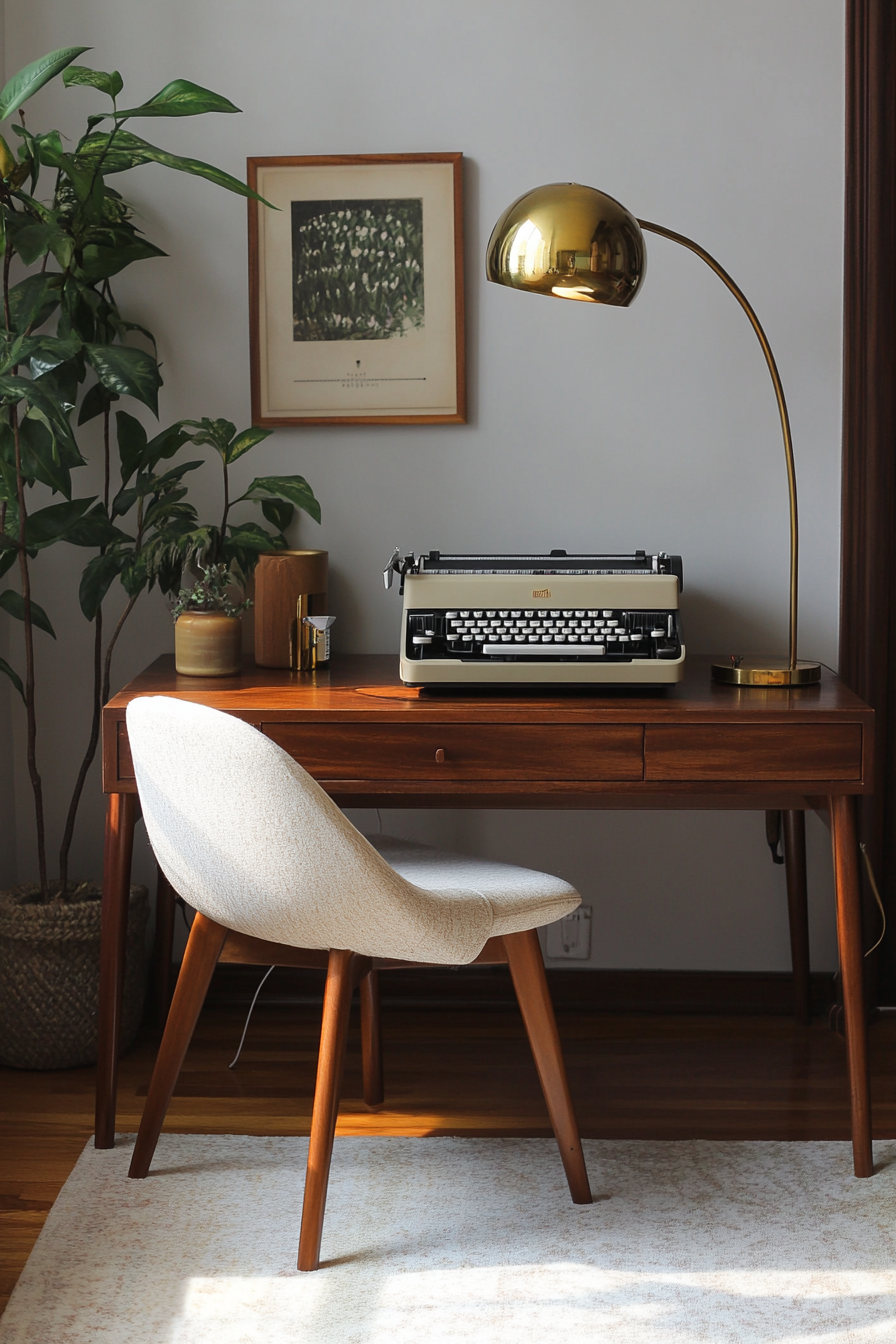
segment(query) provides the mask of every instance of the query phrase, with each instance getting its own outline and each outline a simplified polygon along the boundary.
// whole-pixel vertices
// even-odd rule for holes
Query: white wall
[[[627,312],[541,302],[483,283],[483,253],[493,221],[510,199],[545,180],[574,179],[602,187],[644,217],[692,235],[719,258],[751,296],[775,347],[793,419],[802,507],[802,652],[834,662],[837,639],[843,130],[843,15],[840,0],[562,0],[548,7],[526,0],[383,0],[298,4],[280,0],[6,0],[7,70],[63,44],[93,43],[96,66],[123,70],[129,101],[148,96],[179,75],[233,97],[244,115],[146,124],[147,138],[242,174],[246,155],[435,150],[466,153],[469,425],[281,430],[244,468],[304,472],[323,503],[324,524],[300,523],[294,542],[329,548],[338,648],[391,653],[396,648],[399,601],[381,590],[380,570],[394,544],[416,549],[664,549],[684,555],[686,634],[691,651],[783,649],[786,641],[787,521],[784,468],[774,400],[756,341],[735,302],[696,257],[649,235],[650,273],[638,302]],[[395,814],[385,823],[408,834],[442,836],[486,853],[552,868],[577,883],[595,906],[595,965],[784,970],[789,955],[783,877],[768,861],[761,814]],[[118,180],[169,259],[142,264],[119,289],[120,302],[159,336],[164,366],[163,417],[219,415],[249,423],[245,211],[239,199],[153,166]],[[80,743],[88,645],[81,616],[65,617],[60,592],[74,588],[80,555],[60,547],[42,563],[38,584],[60,630],[59,648],[43,652],[45,734]],[[835,965],[828,859],[823,833],[810,823],[814,965]],[[118,684],[172,644],[168,615],[153,596],[122,642]],[[28,106],[30,124],[78,127],[97,101],[89,92],[52,87]],[[102,805],[95,782],[76,854],[78,868],[98,870]],[[30,869],[27,810],[21,806],[18,872]]]

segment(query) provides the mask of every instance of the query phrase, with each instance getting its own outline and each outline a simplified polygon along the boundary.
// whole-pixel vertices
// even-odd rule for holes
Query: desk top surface
[[[398,659],[392,655],[336,655],[328,669],[309,674],[259,667],[248,661],[238,676],[201,678],[176,674],[172,654],[158,659],[107,703],[103,718],[121,719],[128,701],[140,695],[163,694],[198,702],[250,719],[273,716],[285,720],[371,719],[380,722],[463,722],[546,723],[725,722],[788,722],[861,721],[870,726],[874,713],[832,672],[824,667],[820,684],[803,688],[746,688],[718,685],[710,679],[711,656],[688,656],[683,682],[661,690],[571,688],[545,690],[537,687],[515,689],[467,688],[436,691],[402,686],[398,674]]]

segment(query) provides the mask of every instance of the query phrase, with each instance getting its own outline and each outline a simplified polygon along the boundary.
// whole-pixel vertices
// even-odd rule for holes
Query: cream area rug
[[[0,1325],[1,1344],[420,1344],[465,1340],[485,1344],[729,1344],[889,1344],[896,1339],[896,1142],[876,1145],[876,1176],[864,1182],[852,1178],[850,1148],[841,1143],[587,1142],[586,1154],[596,1202],[584,1208],[571,1205],[554,1143],[522,1139],[336,1138],[320,1272],[300,1275],[294,1270],[307,1139],[164,1135],[147,1181],[126,1180],[133,1138],[120,1138],[114,1151],[85,1150],[53,1209]]]

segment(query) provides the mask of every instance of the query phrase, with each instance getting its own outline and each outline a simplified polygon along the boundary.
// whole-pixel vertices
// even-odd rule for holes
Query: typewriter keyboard
[[[638,659],[677,659],[682,655],[678,611],[644,611],[597,609],[524,609],[460,610],[410,611],[407,616],[406,655],[417,660],[452,657],[464,660],[516,661],[525,660],[561,661],[606,660],[629,662]]]

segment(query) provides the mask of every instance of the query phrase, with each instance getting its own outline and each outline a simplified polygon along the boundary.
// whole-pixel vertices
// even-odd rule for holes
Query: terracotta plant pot
[[[56,1069],[86,1066],[97,1060],[97,1046],[101,915],[100,885],[87,883],[76,898],[57,904],[32,903],[38,889],[35,883],[0,891],[0,1064],[25,1069]],[[146,887],[133,885],[130,889],[121,1043],[122,1051],[132,1045],[142,1018],[147,972],[146,933],[149,909]]]
[[[185,612],[175,622],[175,652],[176,670],[179,674],[193,676],[228,676],[240,671],[242,659],[242,625],[239,616],[228,616],[218,612]]]

